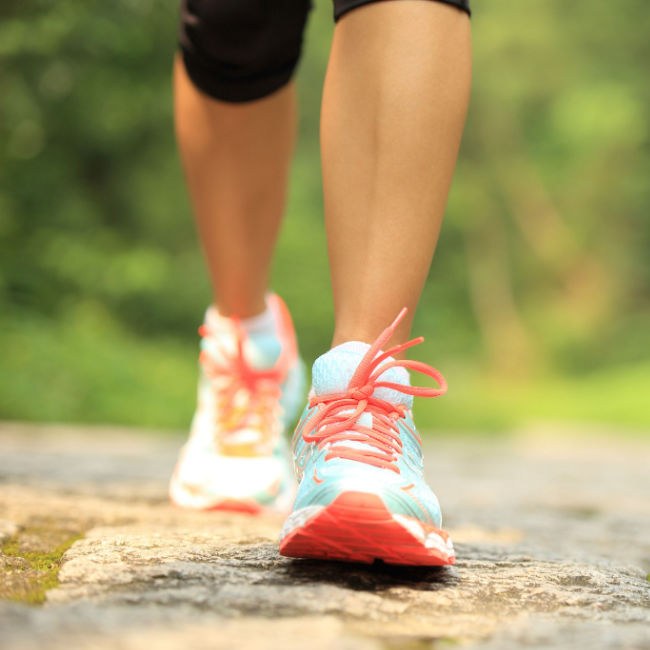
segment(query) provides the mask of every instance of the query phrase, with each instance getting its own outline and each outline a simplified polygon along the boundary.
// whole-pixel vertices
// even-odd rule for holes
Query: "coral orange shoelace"
[[[373,397],[374,389],[381,387],[392,389],[408,395],[434,397],[444,394],[447,389],[446,381],[439,371],[426,363],[409,360],[393,360],[382,364],[387,358],[422,342],[423,336],[395,346],[376,356],[383,346],[392,336],[397,326],[408,310],[403,308],[393,323],[379,335],[362,358],[345,392],[311,397],[309,406],[318,408],[304,425],[303,434],[304,441],[317,443],[319,449],[329,446],[325,459],[338,458],[353,460],[399,472],[396,462],[402,451],[402,442],[399,435],[398,420],[406,416],[406,406]],[[377,380],[383,373],[394,367],[403,367],[426,375],[434,379],[438,385],[436,389]],[[372,418],[372,426],[360,425],[358,420],[362,413],[369,413]],[[355,448],[338,443],[361,442],[367,448]],[[418,433],[409,428],[419,442]]]
[[[199,334],[203,337],[211,337],[219,352],[219,360],[205,348],[199,355],[199,360],[218,395],[220,404],[219,419],[223,433],[231,433],[253,423],[254,414],[266,419],[271,417],[281,395],[281,384],[286,374],[285,354],[281,354],[277,363],[271,369],[259,370],[251,367],[244,356],[244,345],[247,335],[235,319],[236,345],[236,354],[230,354],[219,343],[219,339],[205,324],[199,327]]]

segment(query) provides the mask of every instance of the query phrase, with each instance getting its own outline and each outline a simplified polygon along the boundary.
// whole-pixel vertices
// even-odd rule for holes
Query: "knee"
[[[181,12],[180,41],[183,58],[189,77],[198,88],[207,94],[223,101],[240,102],[253,100],[270,94],[289,81],[300,58],[303,30],[311,4],[308,0],[197,0],[183,0]]]

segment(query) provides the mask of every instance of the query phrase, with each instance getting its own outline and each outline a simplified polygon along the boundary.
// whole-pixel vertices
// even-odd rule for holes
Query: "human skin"
[[[343,15],[335,27],[323,93],[321,119],[321,150],[325,216],[335,312],[335,329],[332,346],[352,339],[371,343],[404,306],[410,308],[388,345],[408,339],[414,313],[433,258],[467,111],[471,77],[471,46],[468,14],[447,5],[427,0],[401,0],[366,4]],[[252,316],[264,310],[264,294],[268,290],[269,270],[286,199],[288,176],[296,129],[295,89],[292,82],[264,99],[236,105],[211,99],[198,91],[187,77],[181,60],[175,62],[175,108],[177,137],[202,244],[206,256],[217,307],[224,315]]]
[[[336,25],[326,77],[321,111],[321,148],[325,215],[336,319],[333,346],[349,340],[372,342],[404,305],[410,309],[387,346],[406,340],[436,246],[468,106],[471,76],[471,48],[469,15],[443,3],[419,0],[369,3],[344,15]]]
[[[296,102],[295,83],[291,82],[271,95],[251,102],[233,103],[216,100],[200,92],[189,79],[181,59],[177,57],[174,66],[174,95],[176,135],[198,230],[213,289],[213,299],[221,315],[247,317],[261,313],[265,308],[265,294],[268,290],[271,261],[284,211],[292,151],[294,146],[296,126]]]

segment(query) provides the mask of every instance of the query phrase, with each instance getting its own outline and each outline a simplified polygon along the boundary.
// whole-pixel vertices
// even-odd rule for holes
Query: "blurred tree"
[[[192,411],[195,330],[209,295],[173,140],[170,71],[176,40],[177,6],[145,0],[89,1],[5,0],[0,8],[0,365],[0,417],[103,420],[181,426]],[[648,359],[649,306],[647,253],[650,162],[647,70],[650,62],[650,14],[642,0],[587,4],[548,0],[523,3],[477,0],[474,9],[475,82],[467,129],[441,241],[416,321],[416,331],[432,335],[427,353],[449,367],[532,383],[548,374],[575,376],[629,366],[630,378]],[[329,344],[332,313],[322,218],[318,141],[319,102],[332,28],[330,0],[319,0],[311,17],[299,77],[302,120],[288,213],[275,266],[274,282],[294,312],[305,356],[311,359]]]

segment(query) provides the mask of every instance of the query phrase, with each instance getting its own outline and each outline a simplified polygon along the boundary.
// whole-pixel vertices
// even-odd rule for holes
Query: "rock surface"
[[[0,601],[0,647],[27,649],[85,647],[139,649],[194,648],[251,648],[376,650],[442,648],[455,644],[484,649],[533,648],[650,648],[650,482],[648,478],[649,441],[554,431],[554,435],[526,435],[513,438],[429,439],[426,452],[428,476],[441,501],[459,557],[455,568],[420,569],[289,560],[278,555],[276,540],[281,522],[277,519],[182,511],[168,506],[165,486],[182,439],[143,432],[0,424],[0,544],[14,538],[27,551],[85,531],[64,555],[57,588],[48,591],[44,608]],[[8,581],[21,559],[0,554],[0,571]]]

